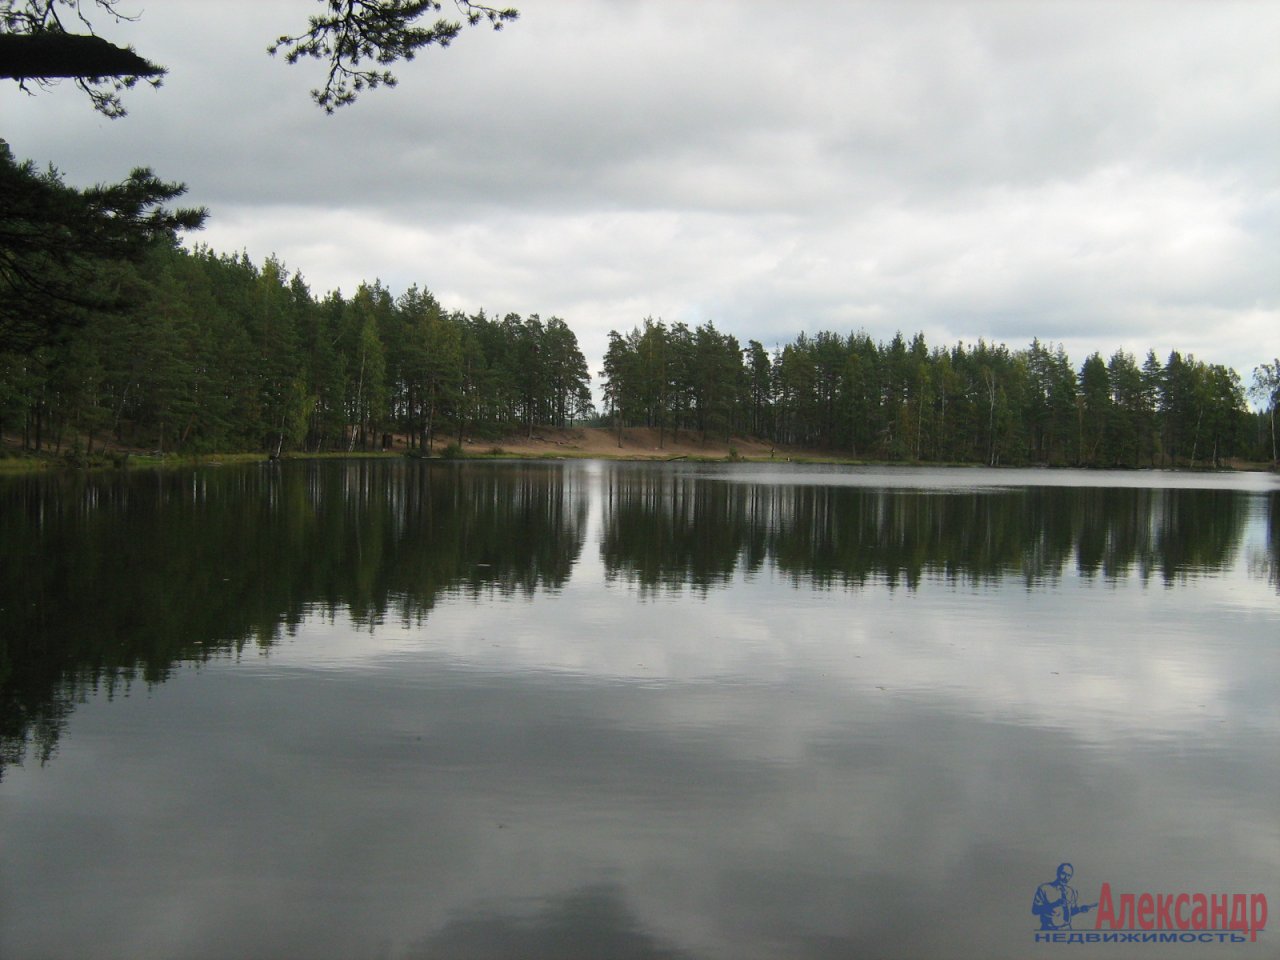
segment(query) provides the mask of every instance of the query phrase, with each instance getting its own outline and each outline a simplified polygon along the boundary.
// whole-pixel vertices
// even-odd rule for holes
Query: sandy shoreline
[[[497,440],[466,440],[463,444],[464,453],[471,456],[553,457],[664,460],[684,458],[728,459],[735,456],[746,459],[786,459],[792,457],[832,457],[832,452],[802,451],[750,438],[736,437],[729,442],[723,437],[702,439],[693,431],[681,431],[674,436],[669,430],[661,437],[657,429],[633,428],[623,430],[620,436],[615,430],[597,427],[561,429],[539,428],[530,435],[516,435]]]
[[[497,439],[463,438],[463,456],[476,458],[503,457],[517,459],[598,459],[649,461],[692,460],[813,461],[833,463],[886,463],[872,458],[858,458],[848,451],[812,449],[779,444],[748,437],[709,437],[704,441],[695,431],[681,431],[676,435],[651,428],[627,428],[622,433],[603,427],[542,428]],[[270,458],[262,453],[169,454],[159,457],[155,452],[128,448],[109,442],[96,447],[93,457],[81,462],[69,460],[65,447],[61,456],[49,451],[38,454],[20,451],[18,437],[5,436],[0,451],[0,472],[9,473],[56,467],[121,467],[176,466],[186,464],[223,464],[264,461]],[[396,435],[388,450],[310,453],[305,451],[285,452],[284,459],[384,458],[416,454],[403,435]],[[1229,460],[1219,470],[1273,471],[1271,464]],[[439,458],[454,439],[445,437],[436,442],[432,454]],[[903,465],[927,467],[948,465],[930,462],[899,462]],[[1211,469],[1204,465],[1192,468],[1183,465],[1177,469]]]

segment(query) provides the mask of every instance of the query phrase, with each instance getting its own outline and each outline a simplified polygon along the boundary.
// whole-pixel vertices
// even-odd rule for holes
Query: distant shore
[[[690,431],[660,433],[656,428],[628,428],[620,432],[604,427],[538,428],[531,432],[494,439],[465,438],[459,446],[455,438],[442,438],[433,448],[431,459],[599,459],[625,461],[787,462],[855,465],[932,466],[986,466],[978,463],[947,463],[928,461],[893,461],[859,457],[837,451],[795,447],[744,437],[702,437]],[[273,459],[264,453],[165,454],[110,445],[87,457],[64,450],[60,453],[23,451],[8,437],[0,454],[0,473],[11,474],[61,468],[146,468],[268,462]],[[374,451],[284,452],[280,460],[351,459],[390,459],[419,456],[402,437],[396,437],[390,449]],[[1229,460],[1216,467],[1206,463],[1169,465],[1146,468],[1206,471],[1272,471],[1277,468],[1271,463]],[[1068,468],[1073,466],[1021,463],[1002,466]]]

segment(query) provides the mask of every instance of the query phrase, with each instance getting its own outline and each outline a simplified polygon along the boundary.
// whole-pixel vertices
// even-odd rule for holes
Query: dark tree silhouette
[[[283,50],[288,64],[295,64],[306,57],[328,62],[326,84],[311,91],[313,99],[329,113],[354,101],[362,90],[396,85],[396,78],[386,67],[401,60],[412,60],[418,50],[433,45],[447,47],[462,31],[462,23],[441,18],[429,26],[418,25],[422,19],[441,10],[442,4],[433,0],[320,0],[326,7],[325,14],[309,17],[309,29],[301,34],[280,36],[267,50],[273,55]],[[500,9],[462,0],[454,1],[470,26],[486,21],[496,30],[519,15],[515,9]]]
[[[325,12],[310,17],[306,31],[278,37],[267,49],[273,55],[281,51],[289,65],[311,58],[328,62],[325,84],[311,91],[313,99],[329,113],[354,101],[362,91],[397,84],[389,65],[414,59],[416,52],[431,45],[446,47],[461,33],[464,23],[440,17],[428,25],[424,22],[443,8],[440,0],[317,0]],[[71,77],[90,95],[96,109],[111,118],[125,115],[120,94],[143,78],[157,87],[167,70],[147,60],[129,48],[119,47],[98,36],[85,11],[99,12],[117,22],[133,19],[119,11],[119,0],[0,0],[0,78],[15,79],[23,86]],[[486,22],[496,30],[518,17],[518,12],[463,0],[453,0],[467,26]]]
[[[118,0],[94,0],[93,4],[79,0],[0,0],[0,78],[16,80],[21,88],[29,91],[29,81],[41,85],[60,79],[75,79],[77,85],[88,94],[96,110],[114,119],[126,114],[120,94],[142,79],[158,87],[166,70],[136,54],[131,48],[119,47],[98,36],[84,9],[95,6],[105,15],[118,22],[133,19],[117,11]],[[81,33],[68,29],[67,20],[71,22]]]

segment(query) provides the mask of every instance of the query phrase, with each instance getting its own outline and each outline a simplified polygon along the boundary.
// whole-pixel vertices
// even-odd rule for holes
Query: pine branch
[[[30,80],[35,79],[80,78],[96,80],[111,77],[121,78],[156,77],[164,75],[165,69],[146,60],[131,49],[116,46],[99,37],[64,33],[59,31],[45,31],[31,34],[0,33],[0,79]]]
[[[366,89],[396,85],[396,76],[385,67],[397,62],[413,60],[417,51],[432,45],[446,47],[460,34],[463,24],[441,18],[428,27],[417,24],[427,14],[440,12],[442,4],[436,0],[323,0],[329,12],[309,18],[309,29],[301,34],[280,36],[267,50],[272,56],[283,50],[287,64],[295,64],[305,58],[329,61],[325,85],[311,91],[312,99],[328,113],[352,102]],[[496,31],[519,16],[515,9],[501,9],[462,0],[454,0],[468,25],[474,26],[486,20]]]

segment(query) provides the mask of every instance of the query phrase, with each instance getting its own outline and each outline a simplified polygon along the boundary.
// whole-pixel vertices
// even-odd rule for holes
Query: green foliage
[[[642,326],[634,328],[625,338],[611,331],[603,372],[606,409],[620,429],[624,424],[658,428],[660,447],[669,431],[692,430],[704,440],[710,435],[727,437],[744,428],[742,414],[749,378],[743,366],[742,351],[734,337],[720,333],[710,322],[691,331],[683,324],[667,325],[646,317]]]
[[[385,449],[400,442],[427,455],[438,437],[496,437],[539,424],[562,426],[592,413],[589,378],[575,335],[563,320],[509,315],[500,322],[444,312],[431,294],[414,287],[397,300],[378,283],[362,284],[349,300],[336,293],[315,301],[302,278],[272,258],[259,268],[245,256],[222,256],[200,247],[190,253],[170,246],[152,248],[138,260],[100,271],[103,284],[120,293],[122,305],[115,313],[83,306],[76,322],[34,349],[0,349],[0,430],[19,435],[27,450],[57,452],[80,442],[86,455],[119,444],[162,454],[255,451],[277,456],[293,450],[350,452]]]
[[[709,324],[694,330],[647,319],[627,336],[611,331],[601,378],[609,422],[618,429],[635,426],[729,436],[736,432],[855,457],[909,461],[1116,466],[1217,465],[1252,448],[1239,378],[1233,371],[1174,353],[1164,366],[1150,353],[1142,368],[1122,350],[1105,363],[1096,352],[1075,370],[1062,347],[1034,340],[1024,351],[985,343],[930,349],[921,334],[877,344],[866,333],[801,335],[769,356],[757,341],[743,348]]]
[[[274,259],[258,266],[247,258],[160,242],[173,224],[161,220],[149,245],[122,239],[129,256],[94,259],[75,301],[46,298],[47,326],[0,343],[0,430],[31,451],[91,457],[123,448],[164,454],[338,452],[402,449],[426,456],[443,445],[583,422],[593,414],[589,373],[572,329],[559,317],[448,313],[428,291],[413,286],[397,299],[375,280],[348,298],[334,292],[317,301],[302,278]],[[1150,352],[1141,366],[1122,350],[1105,362],[1095,352],[1076,370],[1061,346],[1034,341],[1023,351],[985,343],[930,348],[921,334],[877,343],[865,332],[803,334],[769,354],[758,341],[745,346],[710,322],[693,328],[649,318],[625,335],[611,331],[601,373],[606,424],[656,428],[660,445],[681,434],[727,442],[742,434],[852,457],[926,462],[1031,463],[1096,466],[1217,466],[1230,457],[1274,457],[1275,363],[1258,367],[1252,390],[1266,414],[1248,414],[1242,381],[1234,371],[1174,351],[1163,364]],[[0,291],[0,318],[30,324],[22,293]],[[35,259],[63,284],[53,258]],[[63,274],[79,277],[69,258]]]
[[[1280,405],[1280,357],[1270,362],[1266,362],[1255,367],[1249,395],[1263,407],[1268,422],[1270,441],[1270,458],[1273,464],[1280,462],[1277,453],[1277,442],[1276,419],[1277,409]]]
[[[135,169],[124,182],[81,190],[66,186],[54,168],[40,174],[30,162],[18,163],[0,141],[0,350],[29,350],[56,340],[64,328],[84,323],[91,311],[123,311],[137,307],[136,288],[124,266],[139,263],[154,247],[176,243],[178,231],[198,228],[206,218],[204,209],[167,209],[164,205],[185,193],[184,185],[161,182],[149,169]]]

